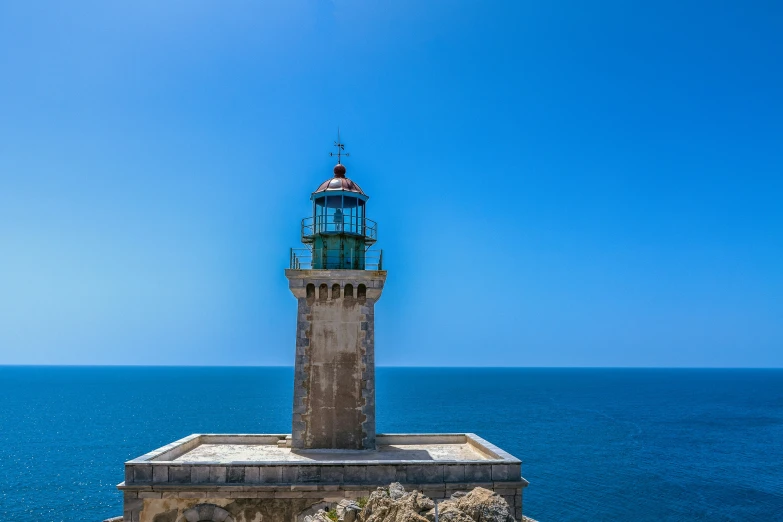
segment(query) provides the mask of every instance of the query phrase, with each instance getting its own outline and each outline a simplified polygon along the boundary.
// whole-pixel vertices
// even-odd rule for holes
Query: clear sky
[[[777,1],[415,1],[409,0],[163,1],[95,2],[0,2],[0,364],[162,364],[293,365],[296,306],[284,276],[290,247],[299,245],[299,220],[310,212],[309,194],[332,173],[331,145],[339,125],[348,150],[347,173],[371,195],[367,215],[377,221],[389,280],[376,310],[376,348],[378,365],[476,366],[783,366],[783,4]]]

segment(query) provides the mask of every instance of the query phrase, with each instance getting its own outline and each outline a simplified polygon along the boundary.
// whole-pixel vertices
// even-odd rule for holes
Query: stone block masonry
[[[386,271],[344,270],[286,270],[289,286],[298,303],[292,436],[292,447],[298,449],[326,449],[373,450],[376,444],[375,417],[374,314],[374,307],[382,292],[386,276]]]

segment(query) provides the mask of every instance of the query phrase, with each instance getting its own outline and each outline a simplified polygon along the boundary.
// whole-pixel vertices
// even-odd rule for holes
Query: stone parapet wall
[[[369,485],[381,485],[396,481],[404,484],[451,483],[486,483],[512,481],[519,481],[521,474],[521,464],[483,463],[466,464],[433,462],[399,463],[387,463],[380,460],[351,464],[321,463],[262,465],[250,463],[176,463],[168,462],[127,465],[125,471],[125,486],[172,485],[228,485],[267,486],[280,485],[305,486],[309,484],[338,485],[346,484]]]
[[[146,498],[245,498],[278,499],[291,498],[354,499],[367,496],[378,487],[385,487],[389,484],[351,484],[329,485],[322,484],[304,485],[248,486],[234,486],[200,485],[192,484],[187,487],[179,487],[172,485],[127,486],[123,483],[118,486],[123,492],[125,499]],[[446,483],[400,483],[408,491],[417,490],[434,499],[444,499],[459,491],[467,491],[477,487],[481,487],[494,491],[502,496],[512,496],[520,494],[521,490],[529,484],[522,479],[515,481]]]

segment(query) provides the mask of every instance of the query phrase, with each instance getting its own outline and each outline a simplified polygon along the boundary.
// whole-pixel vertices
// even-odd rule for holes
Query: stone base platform
[[[345,498],[356,499],[367,496],[376,488],[399,482],[408,490],[417,489],[433,499],[444,499],[456,492],[483,487],[502,495],[514,509],[517,520],[522,520],[522,490],[528,483],[521,476],[521,461],[474,434],[377,434],[377,450],[303,450],[291,449],[291,435],[238,435],[194,434],[125,463],[125,481],[117,487],[124,492],[123,522],[300,522],[304,517]]]

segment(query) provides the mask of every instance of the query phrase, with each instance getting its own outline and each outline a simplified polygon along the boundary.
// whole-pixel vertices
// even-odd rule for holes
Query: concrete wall
[[[298,302],[292,435],[292,447],[298,449],[375,449],[374,307],[381,294],[386,276],[386,271],[342,270],[286,270],[290,288]]]

